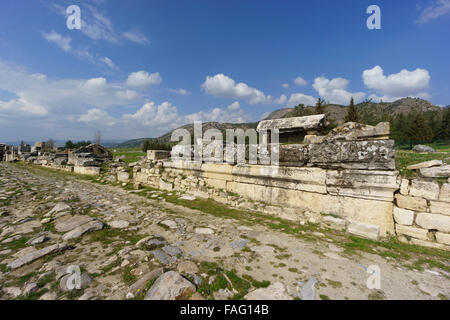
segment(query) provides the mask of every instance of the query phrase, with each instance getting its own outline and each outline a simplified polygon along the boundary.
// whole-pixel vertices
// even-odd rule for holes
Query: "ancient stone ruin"
[[[439,184],[435,177],[450,177],[449,166],[438,163],[419,165],[420,178],[402,179],[395,167],[394,141],[389,139],[390,129],[388,122],[372,126],[351,122],[336,128],[327,134],[322,133],[327,120],[324,115],[262,121],[257,127],[265,142],[269,143],[269,153],[274,150],[269,137],[271,130],[280,130],[280,143],[276,145],[279,156],[279,165],[215,162],[180,159],[167,151],[150,150],[145,158],[131,165],[120,161],[111,161],[111,154],[104,148],[98,145],[91,145],[66,154],[44,154],[26,159],[35,163],[77,173],[94,175],[103,174],[106,180],[134,184],[137,188],[141,185],[185,192],[188,198],[211,198],[222,203],[304,223],[317,223],[371,239],[380,239],[396,234],[404,242],[450,250],[450,183]],[[101,166],[107,162],[107,172],[101,172]],[[229,151],[226,145],[223,151],[226,156]]]

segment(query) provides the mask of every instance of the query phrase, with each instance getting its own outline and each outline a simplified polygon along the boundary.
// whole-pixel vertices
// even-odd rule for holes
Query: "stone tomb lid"
[[[259,123],[257,127],[257,131],[278,129],[285,132],[288,131],[304,131],[312,129],[318,129],[324,126],[326,121],[325,118],[325,114],[319,114],[317,115],[306,116],[300,117],[294,117],[278,119],[264,120]]]

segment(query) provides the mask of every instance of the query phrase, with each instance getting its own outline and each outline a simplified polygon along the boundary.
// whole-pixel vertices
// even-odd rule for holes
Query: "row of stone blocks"
[[[396,233],[402,241],[415,244],[447,250],[450,250],[450,183],[445,183],[440,186],[436,180],[411,179],[402,179],[400,190],[395,196],[396,205],[394,207],[393,214],[395,222]]]

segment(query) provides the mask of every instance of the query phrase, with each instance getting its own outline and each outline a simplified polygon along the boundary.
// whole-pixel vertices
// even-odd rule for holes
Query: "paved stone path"
[[[441,251],[407,246],[396,243],[397,247],[391,248],[347,235],[335,230],[323,230],[314,225],[296,226],[284,221],[256,214],[237,214],[218,205],[216,214],[191,209],[196,200],[178,200],[183,194],[148,189],[137,190],[119,185],[114,186],[91,181],[77,176],[22,164],[0,164],[0,299],[7,299],[157,299],[161,298],[218,299],[238,298],[257,299],[444,299],[450,297],[449,254]],[[380,289],[368,289],[367,280],[374,265],[380,269]]]

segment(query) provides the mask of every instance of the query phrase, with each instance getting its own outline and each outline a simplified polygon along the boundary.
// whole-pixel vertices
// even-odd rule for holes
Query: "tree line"
[[[367,100],[355,106],[353,97],[351,99],[343,122],[356,122],[371,125],[375,125],[380,122],[390,122],[391,126],[391,139],[393,139],[399,144],[407,144],[431,142],[439,140],[450,140],[450,107],[442,108],[442,111],[433,111],[421,112],[413,110],[406,114],[400,113],[396,114],[392,114],[385,108],[383,108],[383,103],[375,104]],[[290,117],[301,116],[305,116],[317,114],[327,114],[327,119],[329,123],[327,131],[337,126],[336,120],[329,116],[326,110],[325,102],[319,98],[314,108],[307,108],[302,104],[297,105],[289,115]]]

